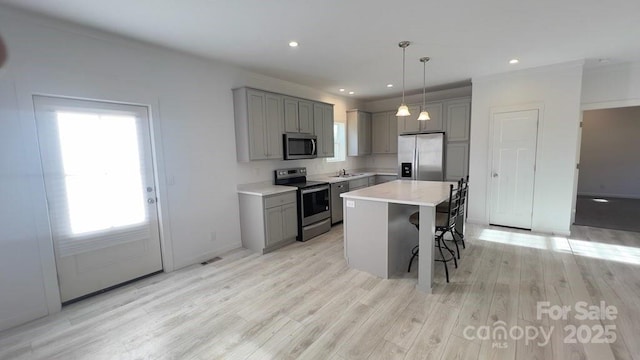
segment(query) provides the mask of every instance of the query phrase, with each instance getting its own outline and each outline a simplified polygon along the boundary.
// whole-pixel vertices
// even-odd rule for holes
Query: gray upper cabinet
[[[390,154],[397,153],[397,137],[398,121],[395,112],[381,112],[372,114],[372,154]]]
[[[289,97],[284,97],[284,124],[285,132],[294,133],[313,133],[313,123],[312,102]]]
[[[367,112],[356,110],[347,111],[347,156],[357,156],[370,155],[372,150],[371,147],[371,114]]]
[[[334,157],[334,139],[333,126],[334,122],[333,113],[333,106],[331,105],[320,103],[313,103],[313,119],[314,129],[313,133],[317,136],[317,157]]]
[[[266,109],[266,117],[265,121],[266,127],[265,135],[266,133],[267,142],[266,147],[267,159],[283,159],[283,148],[282,144],[283,124],[282,120],[283,116],[282,101],[282,96],[270,93],[266,93],[265,97]]]
[[[426,109],[429,113],[430,116],[430,120],[424,121],[420,121],[422,124],[421,131],[426,132],[444,131],[443,122],[443,103],[441,102],[426,103]]]
[[[398,134],[405,133],[413,133],[421,131],[421,125],[422,121],[417,120],[420,112],[420,105],[408,105],[410,115],[405,117],[398,117],[397,130]]]
[[[446,130],[448,141],[469,141],[470,121],[470,112],[471,104],[469,99],[463,99],[447,102],[447,119]]]
[[[237,159],[241,162],[272,159],[283,159],[283,151],[282,141],[284,132],[316,134],[318,138],[318,157],[333,157],[333,105],[301,99],[251,88],[239,88],[233,90]],[[315,105],[320,106],[319,124],[315,127],[314,120]]]
[[[313,103],[312,102],[300,100],[298,103],[298,111],[299,129],[301,133],[314,133]]]
[[[447,144],[446,145],[446,167],[445,172],[447,181],[456,181],[468,175],[469,161],[470,116],[471,104],[471,98],[460,98],[458,99],[452,99],[445,101],[445,128]]]
[[[295,133],[299,132],[299,122],[298,101],[297,99],[289,98],[284,98],[284,122],[285,132],[295,132]]]
[[[426,104],[425,108],[429,113],[431,120],[417,120],[422,108],[421,105],[409,105],[410,116],[398,119],[398,134],[407,133],[428,132],[443,131],[443,118],[442,114],[443,110],[443,106],[442,102],[431,102]]]
[[[234,90],[234,104],[236,135],[237,155],[238,161],[244,161],[270,159],[282,159],[283,107],[283,97],[279,95],[254,89],[242,88]]]

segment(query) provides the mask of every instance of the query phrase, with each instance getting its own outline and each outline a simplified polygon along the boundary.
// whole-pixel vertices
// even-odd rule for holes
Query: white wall
[[[626,107],[620,108],[584,111],[583,116],[582,138],[580,158],[580,176],[578,184],[578,195],[603,196],[633,198],[640,198],[640,134],[640,107]]]
[[[0,330],[59,309],[59,296],[38,149],[32,98],[33,93],[150,105],[160,186],[159,203],[161,212],[165,268],[172,269],[195,263],[241,245],[236,188],[238,183],[271,180],[273,168],[294,165],[309,165],[312,173],[359,166],[358,160],[326,165],[322,159],[309,162],[286,162],[275,161],[240,164],[236,163],[232,94],[231,89],[246,85],[335,104],[335,119],[346,120],[345,110],[359,106],[357,102],[323,93],[307,87],[251,73],[232,66],[164,49],[54,20],[46,19],[0,6],[0,32],[6,41],[9,53],[8,62],[0,72],[0,194],[0,274]]]
[[[581,101],[583,109],[592,109],[609,108],[640,105],[640,62],[624,63],[602,66],[591,68],[585,68],[583,76],[582,93],[582,97]]]
[[[535,182],[532,226],[533,230],[563,234],[569,234],[579,120],[582,71],[582,63],[569,63],[473,79],[470,151],[470,168],[469,221],[486,224],[489,220],[487,191],[489,182],[490,151],[490,114],[493,109],[515,107],[531,107],[540,105],[544,108],[540,115],[537,167]]]

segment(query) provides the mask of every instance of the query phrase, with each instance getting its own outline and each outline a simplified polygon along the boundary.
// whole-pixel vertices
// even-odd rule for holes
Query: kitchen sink
[[[358,173],[356,174],[351,174],[335,175],[333,177],[347,178],[357,176],[365,175],[366,174]]]

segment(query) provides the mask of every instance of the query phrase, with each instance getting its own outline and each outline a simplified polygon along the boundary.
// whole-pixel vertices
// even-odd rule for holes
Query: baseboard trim
[[[466,223],[477,225],[484,225],[488,226],[489,224],[486,220],[482,219],[468,218],[466,219]]]
[[[570,236],[570,230],[558,229],[539,227],[532,227],[532,232],[544,233],[546,234],[562,236]]]
[[[8,330],[25,324],[38,319],[45,317],[49,315],[47,310],[44,306],[39,308],[36,308],[25,311],[11,317],[10,318],[0,319],[0,331]]]

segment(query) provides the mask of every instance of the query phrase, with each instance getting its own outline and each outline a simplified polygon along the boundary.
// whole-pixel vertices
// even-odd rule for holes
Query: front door
[[[147,107],[39,96],[34,96],[40,150],[62,302],[64,302],[158,271],[162,268],[148,111]]]
[[[538,121],[538,110],[521,111],[496,113],[493,118],[493,148],[491,182],[490,220],[491,224],[531,229],[532,218]]]

